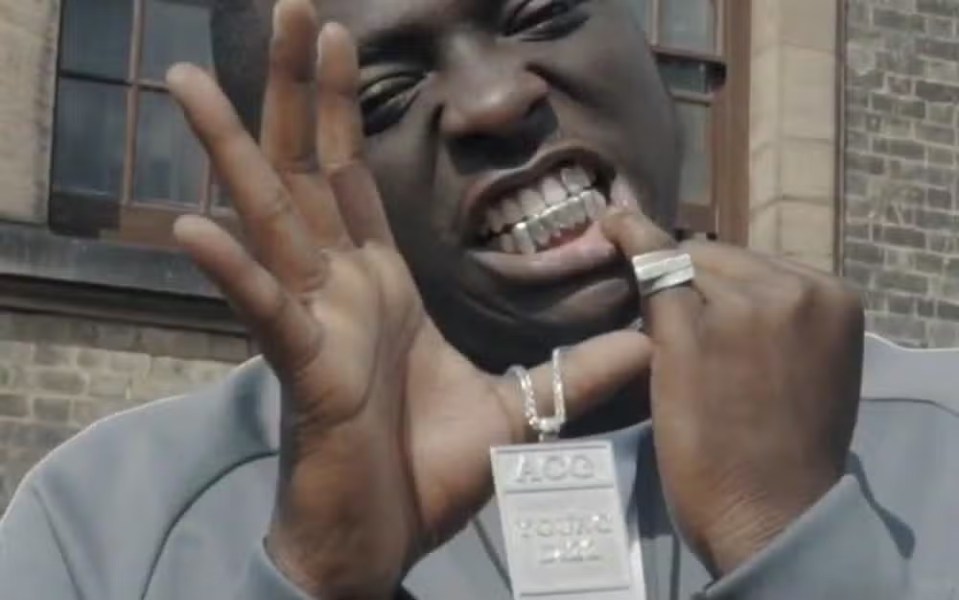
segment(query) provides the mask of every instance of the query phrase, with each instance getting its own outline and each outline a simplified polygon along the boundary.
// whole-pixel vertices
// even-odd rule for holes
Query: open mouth
[[[482,208],[475,224],[474,245],[481,249],[508,254],[531,255],[551,250],[571,242],[585,234],[595,222],[599,221],[607,211],[610,204],[610,175],[599,166],[583,160],[571,159],[559,163],[535,180],[508,191]]]
[[[538,286],[559,284],[566,281],[610,281],[619,277],[616,263],[620,259],[618,249],[604,236],[600,222],[612,207],[643,209],[646,197],[645,186],[635,186],[601,153],[577,141],[544,150],[527,165],[509,172],[497,172],[477,181],[468,191],[463,205],[466,217],[462,233],[471,260],[501,280],[512,283]]]

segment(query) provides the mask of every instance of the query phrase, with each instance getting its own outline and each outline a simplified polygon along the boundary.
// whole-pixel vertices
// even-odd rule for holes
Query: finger
[[[364,131],[362,117],[358,103],[359,65],[355,43],[346,29],[334,22],[324,26],[318,38],[317,91],[317,144],[321,166],[334,192],[344,223],[355,243],[359,245],[368,240],[374,240],[393,245],[393,239],[374,177],[363,162]]]
[[[596,408],[624,387],[648,372],[653,357],[653,345],[650,339],[641,333],[626,330],[614,332],[590,339],[564,351],[560,364],[568,419],[572,420]],[[524,411],[524,398],[517,380],[513,375],[507,374],[502,377],[500,384],[502,402],[509,419],[514,442],[534,439],[536,435],[530,427]],[[550,416],[554,415],[553,367],[550,362],[530,371],[539,416]]]
[[[314,70],[316,46],[315,42],[318,31],[315,12],[309,0],[279,0],[274,9],[273,18],[273,35],[270,43],[268,76],[264,99],[264,110],[261,131],[261,146],[273,164],[285,169],[314,172],[317,168],[313,135],[314,127]]]
[[[264,355],[275,369],[296,369],[317,352],[318,327],[303,306],[287,293],[273,275],[256,262],[231,235],[207,219],[195,216],[184,216],[177,220],[174,229],[175,238],[197,265],[214,283],[226,298],[263,349]]]
[[[193,130],[206,149],[220,178],[229,189],[253,250],[266,267],[286,286],[296,293],[313,288],[322,278],[317,253],[319,249],[311,238],[282,181],[251,136],[244,129],[231,104],[214,80],[202,70],[192,65],[180,64],[170,69],[167,78],[170,90],[181,106]]]
[[[295,204],[317,244],[330,247],[341,247],[349,245],[349,238],[340,216],[332,191],[324,178],[320,177],[316,153],[315,122],[315,83],[316,41],[319,29],[315,10],[310,0],[280,0],[274,8],[274,26],[270,49],[270,66],[265,94],[261,140],[261,147],[285,183]]]
[[[640,298],[643,317],[652,336],[659,343],[669,342],[678,344],[691,342],[695,336],[694,326],[702,308],[702,299],[692,286],[678,286],[660,292],[648,298]],[[627,260],[647,253],[678,248],[676,241],[640,211],[622,209],[611,213],[602,222],[603,231],[607,238],[618,247]]]

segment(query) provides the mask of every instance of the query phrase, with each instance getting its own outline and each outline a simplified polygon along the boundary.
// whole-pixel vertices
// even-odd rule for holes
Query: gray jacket
[[[50,455],[25,479],[0,525],[0,597],[4,600],[190,600],[307,600],[273,566],[261,547],[272,507],[276,465],[278,398],[276,381],[261,361],[251,361],[220,384],[188,396],[158,402],[102,421]],[[647,597],[654,599],[755,599],[946,600],[959,596],[959,353],[951,351],[907,352],[872,337],[867,344],[865,393],[847,474],[827,495],[762,552],[725,578],[715,582],[676,534],[660,491],[648,424],[614,435],[621,484],[639,516],[630,524],[639,531]],[[404,585],[418,600],[507,600],[510,596],[502,569],[502,546],[495,507],[491,506],[467,529],[416,567]]]

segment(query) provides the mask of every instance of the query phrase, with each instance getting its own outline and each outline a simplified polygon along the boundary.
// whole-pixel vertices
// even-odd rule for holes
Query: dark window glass
[[[200,145],[196,142],[173,100],[165,93],[142,91],[140,97],[140,109],[137,130],[136,159],[134,171],[134,197],[136,202],[154,204],[159,203],[185,205],[199,207],[202,201],[205,178],[205,156]]]
[[[679,103],[677,107],[683,130],[684,146],[684,160],[681,184],[681,198],[687,203],[707,206],[711,204],[710,181],[710,137],[709,118],[710,108],[706,105],[687,103]]]
[[[642,27],[648,31],[648,27],[650,15],[650,0],[632,0],[631,4],[634,8]]]
[[[219,182],[214,173],[211,186],[211,190],[212,204],[214,208],[222,210],[225,209],[232,209],[233,202],[228,190]]]
[[[187,61],[207,67],[212,66],[212,53],[209,33],[211,9],[202,2],[183,0],[145,0],[145,15],[144,38],[141,66],[141,79],[162,81],[167,69],[176,62]]]
[[[711,53],[716,52],[716,18],[714,6],[714,0],[666,0],[660,2],[660,26],[661,38],[658,42],[664,46]],[[747,1],[745,0],[730,0],[734,1]]]
[[[53,179],[55,188],[115,198],[120,198],[123,176],[125,127],[126,123],[126,88],[122,86],[64,78],[60,80],[57,100]]]
[[[708,64],[701,62],[696,62],[685,60],[678,60],[667,57],[661,57],[659,61],[660,70],[668,86],[674,91],[682,91],[703,94],[711,92],[710,75],[710,68]]]
[[[128,77],[131,42],[133,2],[129,0],[65,0],[63,4],[63,27],[61,43],[61,68],[73,72],[122,80]]]

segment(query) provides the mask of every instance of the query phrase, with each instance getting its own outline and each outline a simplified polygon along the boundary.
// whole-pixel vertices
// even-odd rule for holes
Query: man
[[[268,29],[270,1],[237,12],[221,6],[218,31],[222,75],[247,122],[258,119],[253,104],[267,80],[259,149],[215,83],[199,69],[179,65],[169,75],[170,86],[234,196],[253,256],[213,223],[192,216],[177,223],[177,239],[230,300],[264,351],[265,362],[253,361],[216,387],[106,420],[55,453],[26,479],[0,527],[0,587],[4,598],[389,598],[407,591],[417,598],[509,598],[495,505],[482,510],[491,493],[489,447],[531,440],[528,400],[548,404],[552,376],[561,376],[573,420],[564,435],[601,435],[614,440],[619,484],[627,506],[633,581],[652,598],[951,598],[955,590],[956,502],[959,420],[932,378],[916,371],[928,394],[859,403],[863,312],[854,297],[830,276],[718,244],[689,244],[678,250],[665,232],[675,215],[679,150],[673,109],[627,2],[618,0],[323,0],[280,0],[274,16],[268,75],[257,72],[266,59],[233,54],[258,45],[255,25]],[[696,276],[640,294],[626,257],[649,260],[655,250],[693,260]],[[569,344],[562,364],[533,368],[529,391],[501,372],[511,364],[536,365]],[[896,368],[874,348],[867,383]],[[595,589],[570,598],[621,598]],[[629,327],[641,307],[644,334]]]

